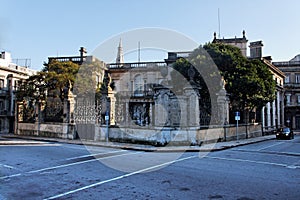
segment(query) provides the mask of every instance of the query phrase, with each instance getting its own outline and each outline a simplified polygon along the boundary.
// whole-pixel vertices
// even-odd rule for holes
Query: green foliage
[[[95,94],[97,95],[95,96],[101,96],[101,93],[100,88],[103,87],[103,81],[105,74],[105,63],[101,61],[97,60],[91,63],[84,63],[80,66],[80,70],[77,74],[73,93],[78,96],[80,97],[84,97],[89,96],[94,98]]]
[[[230,99],[234,110],[243,110],[247,109],[252,110],[256,107],[260,108],[268,102],[274,100],[275,96],[275,90],[276,84],[274,80],[273,81],[273,76],[267,65],[261,61],[256,59],[250,60],[244,57],[241,53],[239,48],[233,46],[220,43],[215,43],[213,44],[209,43],[203,47],[208,53],[214,61],[218,67],[220,71],[226,82],[225,88],[230,95]]]
[[[88,64],[86,63],[80,66],[74,63],[70,62],[63,62],[53,61],[45,66],[41,72],[37,73],[37,75],[32,76],[21,85],[19,90],[17,93],[17,97],[18,101],[22,101],[24,99],[31,99],[42,100],[46,98],[46,93],[56,96],[59,96],[63,101],[64,95],[67,91],[73,91],[77,94],[83,96],[91,93],[95,95],[95,92],[99,92],[102,82],[104,72],[105,64],[100,61],[96,61]]]
[[[200,93],[202,99],[209,97],[211,101],[211,106],[217,105],[216,102],[216,94],[221,88],[221,77],[223,77],[226,83],[225,88],[230,98],[231,108],[232,110],[247,111],[251,111],[255,108],[262,108],[266,103],[274,100],[275,96],[276,83],[273,79],[273,75],[266,64],[260,60],[254,59],[248,59],[243,56],[239,48],[233,46],[220,43],[209,43],[201,47],[195,49],[187,59],[179,58],[173,65],[175,71],[171,73],[173,87],[178,90],[183,89],[184,85],[183,81],[179,81],[182,76],[188,81],[201,88]],[[188,71],[192,68],[195,69],[196,73],[192,81]],[[209,108],[207,105],[200,105],[200,106]]]

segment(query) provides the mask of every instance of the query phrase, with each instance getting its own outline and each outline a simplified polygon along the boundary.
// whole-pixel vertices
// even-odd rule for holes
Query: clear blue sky
[[[264,56],[271,55],[274,61],[290,60],[300,52],[300,1],[294,0],[225,0],[153,0],[60,0],[0,0],[0,50],[5,50],[12,53],[13,58],[31,58],[32,68],[41,69],[43,63],[50,56],[77,55],[80,46],[86,47],[88,52],[92,52],[99,44],[114,35],[133,29],[147,27],[156,27],[174,30],[188,36],[199,43],[203,44],[212,40],[214,32],[218,32],[218,8],[220,9],[221,23],[221,37],[241,37],[242,30],[246,30],[246,36],[249,41],[263,40],[264,46],[263,52]]]

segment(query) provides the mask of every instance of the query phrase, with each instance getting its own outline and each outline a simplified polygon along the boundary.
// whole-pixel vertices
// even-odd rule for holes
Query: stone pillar
[[[277,122],[279,124],[277,124],[279,128],[281,125],[281,114],[280,116],[281,112],[280,114],[281,107],[280,106],[281,98],[280,91],[277,91],[277,98],[276,96],[277,100],[277,106],[276,104],[277,110]]]
[[[218,117],[219,117],[218,121],[219,125],[223,125],[227,123],[228,123],[229,115],[229,102],[226,91],[224,88],[221,88],[221,89],[217,94],[218,113]]]
[[[184,102],[180,102],[181,107],[186,107],[186,109],[185,108],[181,108],[181,118],[185,118],[186,115],[187,121],[186,125],[189,127],[199,127],[200,118],[199,99],[199,92],[197,91],[192,87],[188,87],[184,89],[184,95],[186,103],[184,104]],[[183,115],[185,111],[186,113],[187,114]]]
[[[162,88],[156,88],[154,99],[155,103],[155,108],[154,106],[155,112],[154,118],[155,118],[154,122],[155,126],[162,126],[169,125],[168,115],[169,109],[169,103],[170,99],[168,93],[168,89]]]
[[[180,126],[183,127],[187,127],[191,126],[189,125],[191,116],[188,115],[189,111],[192,107],[192,105],[188,105],[188,97],[180,95],[181,96],[177,96],[180,108]]]
[[[261,111],[261,113],[262,117],[261,115],[262,123],[262,129],[264,132],[265,128],[265,119],[266,121],[265,116],[265,106],[264,106]]]
[[[110,125],[115,125],[115,112],[116,114],[115,107],[116,100],[115,96],[115,92],[114,91],[110,91],[108,94],[108,96],[110,100],[109,102],[110,104],[109,108],[110,108],[109,112],[110,116],[109,115]]]
[[[267,127],[269,128],[271,125],[271,109],[270,102],[268,102],[267,105],[267,120],[266,118],[267,122]]]
[[[273,115],[272,119],[272,123],[273,129],[276,125],[276,107],[275,103],[276,105],[275,101],[275,99],[272,103],[272,117]]]
[[[281,124],[283,127],[285,123],[284,112],[285,114],[284,100],[284,94],[285,93],[281,92]]]
[[[129,100],[126,99],[125,106],[125,125],[127,126],[131,125],[128,123],[130,123],[130,119],[129,108]]]
[[[152,109],[153,111],[152,107],[152,105],[153,107],[152,102],[150,102],[149,109],[149,126],[152,126],[153,124],[153,120]]]

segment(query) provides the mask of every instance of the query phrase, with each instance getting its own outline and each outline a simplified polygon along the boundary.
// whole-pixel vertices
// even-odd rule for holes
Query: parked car
[[[294,138],[294,134],[292,130],[291,129],[287,127],[285,127],[277,129],[276,134],[276,139],[292,139]]]

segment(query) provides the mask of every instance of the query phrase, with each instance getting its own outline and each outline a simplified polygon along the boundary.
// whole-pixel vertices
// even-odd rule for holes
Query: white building
[[[27,68],[29,67],[20,66],[12,62],[11,54],[8,52],[1,52],[0,55],[0,133],[12,133],[14,130],[14,124],[15,116],[14,118],[15,96],[15,92],[21,80],[27,79],[31,75],[35,74],[37,71]]]

